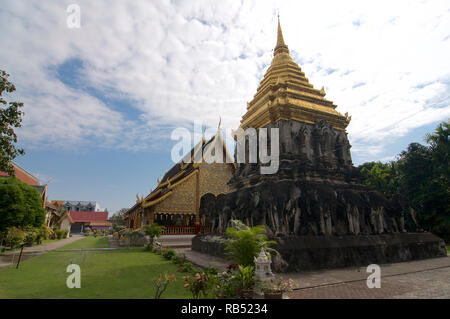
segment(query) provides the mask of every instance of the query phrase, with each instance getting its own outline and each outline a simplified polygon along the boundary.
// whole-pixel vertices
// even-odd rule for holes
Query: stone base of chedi
[[[388,198],[362,184],[358,170],[352,165],[349,150],[350,146],[345,132],[335,130],[324,121],[318,121],[314,125],[292,121],[280,121],[276,124],[271,123],[268,127],[280,127],[280,154],[278,174],[264,175],[259,174],[259,164],[239,164],[229,184],[234,189],[226,194],[216,197],[210,193],[201,198],[201,212],[210,219],[212,234],[223,235],[230,219],[238,219],[250,226],[265,225],[268,235],[278,242],[276,248],[282,256],[274,264],[276,271],[289,271],[395,262],[440,256],[446,256],[445,244],[442,240],[430,233],[422,232],[416,221],[413,209],[409,207],[407,201],[399,195]],[[223,249],[203,238],[199,237],[193,240],[192,249],[208,253],[223,255]]]
[[[403,261],[447,255],[444,242],[432,234],[423,232],[418,225],[413,210],[401,195],[388,198],[362,184],[361,176],[351,161],[350,146],[345,129],[351,119],[335,110],[336,105],[326,99],[324,89],[318,90],[313,87],[290,55],[279,25],[277,43],[274,52],[274,57],[253,99],[248,105],[240,125],[241,129],[254,128],[279,128],[279,169],[275,174],[267,175],[261,174],[260,164],[239,163],[229,183],[230,191],[217,197],[208,193],[201,198],[200,211],[210,221],[213,234],[223,235],[230,219],[238,219],[250,226],[265,225],[269,236],[279,241],[276,248],[282,255],[274,264],[276,271],[289,271]],[[223,255],[223,248],[217,243],[201,237],[193,239],[192,249],[213,254]],[[268,142],[273,143],[269,135]]]

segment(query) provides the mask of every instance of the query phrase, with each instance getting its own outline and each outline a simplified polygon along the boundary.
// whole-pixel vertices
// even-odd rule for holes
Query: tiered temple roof
[[[288,47],[284,41],[280,22],[278,19],[278,31],[277,42],[274,52],[274,56],[270,66],[266,72],[262,80],[252,101],[248,103],[246,112],[241,121],[241,126],[244,130],[249,127],[259,128],[265,126],[271,122],[277,122],[280,120],[295,120],[301,122],[312,124],[319,120],[324,119],[337,130],[345,130],[350,120],[335,110],[336,106],[333,102],[325,99],[325,92],[323,88],[320,90],[316,89],[309,82],[301,68],[295,63],[290,55]]]
[[[182,183],[186,180],[193,174],[197,173],[200,163],[204,161],[206,156],[214,149],[223,148],[224,154],[223,161],[230,163],[234,160],[226,148],[222,135],[219,129],[216,134],[208,142],[203,136],[201,141],[198,144],[167,172],[164,175],[161,181],[158,181],[158,185],[149,195],[142,199],[137,198],[137,202],[135,206],[140,204],[144,207],[150,207],[160,202],[169,196],[174,188]]]

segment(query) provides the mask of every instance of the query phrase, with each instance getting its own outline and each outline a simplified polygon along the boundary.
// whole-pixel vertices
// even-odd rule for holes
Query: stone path
[[[81,235],[74,235],[66,239],[59,240],[57,241],[42,245],[29,247],[24,247],[21,262],[32,257],[40,255],[48,251],[54,250],[58,248],[66,245],[81,239],[85,237]],[[17,262],[20,252],[20,250],[10,252],[0,253],[0,269],[9,267]]]
[[[324,298],[411,298],[450,298],[450,257],[441,257],[429,259],[391,264],[381,264],[381,288],[368,289],[366,281],[370,273],[366,273],[366,267],[325,270],[318,271],[283,274],[283,278],[292,278],[300,288],[289,294],[289,298],[309,298],[307,299]]]
[[[192,238],[196,236],[194,235],[163,235],[157,239],[162,245],[163,247],[174,248],[191,248]]]
[[[178,248],[180,249],[175,249],[176,253],[181,255],[185,255],[187,260],[197,266],[204,268],[210,266],[212,266],[222,271],[228,266],[231,262],[221,258],[201,253],[194,251],[189,248]]]

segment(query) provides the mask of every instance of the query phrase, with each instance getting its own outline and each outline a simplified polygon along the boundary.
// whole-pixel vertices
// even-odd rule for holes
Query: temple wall
[[[153,207],[154,213],[175,213],[196,214],[197,209],[196,208],[195,198],[196,184],[197,174],[194,173],[185,181],[173,188],[172,189],[172,194],[162,201]]]
[[[223,194],[228,192],[228,187],[227,183],[230,179],[232,175],[232,170],[230,164],[214,163],[210,164],[206,163],[202,163],[200,166],[199,180],[200,196],[203,196],[204,194],[211,193],[215,195]]]

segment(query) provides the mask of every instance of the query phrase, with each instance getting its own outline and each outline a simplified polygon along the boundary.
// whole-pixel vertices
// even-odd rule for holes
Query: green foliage
[[[137,245],[139,241],[140,240],[145,236],[143,232],[139,229],[138,229],[126,233],[126,237],[129,238],[130,242],[130,245]]]
[[[195,275],[191,275],[183,277],[183,281],[185,282],[184,287],[189,289],[191,292],[194,299],[199,299],[200,295],[202,295],[206,298],[207,295],[209,290],[209,284],[210,284],[208,275],[206,273],[202,272],[203,273],[196,273]]]
[[[22,115],[24,114],[20,109],[23,105],[23,103],[17,102],[7,102],[2,95],[5,93],[11,93],[16,90],[15,86],[10,82],[8,80],[9,74],[2,70],[0,70],[0,171],[7,172],[10,176],[14,176],[14,171],[11,162],[18,154],[23,155],[24,153],[23,149],[16,148],[15,143],[17,143],[17,137],[14,131],[14,128],[18,128],[22,126]]]
[[[450,188],[448,176],[448,161],[445,166],[441,161],[448,160],[448,153],[446,158],[442,153],[442,148],[448,152],[448,147],[441,147],[441,149],[436,145],[428,147],[415,143],[411,143],[407,150],[401,153],[398,162],[400,181],[400,187],[399,192],[403,194],[409,198],[416,210],[418,219],[421,227],[440,236],[446,241],[450,241]],[[443,139],[437,134],[444,134],[438,129],[433,135],[429,135],[428,139],[433,138],[437,140]],[[447,129],[445,133],[447,140],[449,132],[447,124]]]
[[[296,285],[292,279],[287,280],[287,281],[282,278],[284,277],[275,277],[271,279],[260,284],[262,289],[265,293],[278,293],[291,292],[295,287],[296,289]]]
[[[234,267],[228,267],[228,270],[214,275],[210,275],[210,278],[212,294],[215,298],[221,299],[225,299],[232,298],[236,297],[241,286],[240,282],[237,276],[237,272]]]
[[[176,253],[172,258],[172,262],[176,264],[184,264],[186,262],[186,258],[185,255],[181,256],[178,256]]]
[[[128,210],[129,209],[123,208],[121,209],[112,215],[110,219],[113,225],[113,227],[114,231],[118,231],[124,228],[125,228],[125,224],[124,215]]]
[[[155,299],[159,299],[162,297],[161,296],[167,288],[168,285],[172,282],[176,281],[176,276],[174,275],[169,275],[166,273],[163,274],[165,275],[161,275],[157,283],[156,284],[156,291],[154,300]]]
[[[23,243],[26,237],[26,232],[16,227],[9,227],[7,230],[6,237],[5,242],[6,240],[6,246],[13,248]]]
[[[269,251],[275,252],[275,250],[270,248],[269,246],[277,243],[274,241],[268,241],[265,231],[265,227],[262,225],[250,228],[238,220],[231,220],[232,226],[226,229],[226,233],[229,239],[225,244],[225,248],[233,261],[245,267],[254,265],[254,257],[257,257],[262,247],[266,252]]]
[[[145,234],[149,236],[150,240],[148,247],[149,250],[153,250],[153,247],[154,239],[160,237],[164,228],[164,227],[159,225],[156,223],[153,224],[144,226],[144,230]]]
[[[252,289],[255,284],[254,274],[256,269],[252,266],[248,266],[244,267],[240,265],[239,266],[237,275],[237,279],[239,283],[240,287],[238,287],[242,290],[245,290]]]
[[[397,161],[386,164],[372,162],[363,164],[359,168],[364,177],[364,182],[373,189],[378,190],[386,195],[401,194],[408,198],[415,210],[420,226],[426,230],[434,233],[448,242],[450,238],[450,146],[449,138],[450,128],[449,122],[442,122],[432,134],[427,134],[426,139],[429,146],[422,145],[418,143],[411,143],[405,151],[401,152]]]
[[[163,255],[163,257],[169,260],[173,259],[176,255],[176,251],[175,253],[174,249],[170,248],[170,249],[165,250],[162,255]]]
[[[398,187],[398,181],[395,162],[386,163],[386,164],[379,162],[369,162],[362,164],[359,168],[365,179],[365,184],[369,186],[372,189],[377,190],[381,192],[386,195],[390,195],[395,194]]]
[[[9,227],[13,227],[22,226],[20,227],[31,226],[38,227],[43,224],[45,217],[45,212],[40,194],[37,190],[13,177],[7,178],[0,178],[0,231],[2,231]]]
[[[60,229],[59,229],[55,231],[56,237],[58,239],[62,239],[64,234],[64,231]]]
[[[189,262],[185,262],[185,263],[180,264],[178,268],[177,269],[178,271],[183,272],[189,273],[194,271],[195,268],[193,264]]]
[[[50,234],[53,233],[52,229],[49,227],[45,225],[42,225],[39,230],[39,235],[38,235],[41,239],[46,240],[50,238]]]
[[[30,226],[28,226],[23,229],[25,233],[25,235],[24,244],[29,247],[31,247],[38,237],[39,228],[37,228]]]

